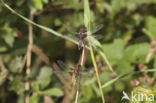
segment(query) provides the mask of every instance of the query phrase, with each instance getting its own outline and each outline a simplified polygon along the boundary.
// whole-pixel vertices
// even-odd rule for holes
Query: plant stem
[[[82,52],[79,59],[78,64],[78,65],[83,66],[85,65],[88,53],[88,49],[84,47],[83,46]],[[77,80],[78,80],[76,94],[75,103],[78,103],[79,92],[80,88],[80,84],[81,74],[78,74],[78,76]],[[80,67],[79,69],[81,69]]]
[[[28,26],[29,34],[28,35],[29,41],[28,48],[26,56],[27,56],[27,62],[26,67],[27,65],[26,74],[28,77],[30,74],[31,59],[32,55],[31,57],[32,54],[30,53],[32,53],[33,43],[33,27],[31,23],[29,23]],[[25,84],[25,88],[26,90],[30,90],[30,83],[28,80]],[[30,97],[28,93],[25,98],[25,103],[29,103],[29,101]],[[33,20],[33,13],[34,12],[30,11],[30,16],[29,14],[30,18],[29,16],[30,20]]]
[[[90,47],[90,52],[92,60],[96,73],[96,75],[99,87],[102,99],[103,103],[105,103],[104,95],[102,91],[101,81],[100,80],[97,66],[95,59],[95,58],[92,46],[90,44],[89,49]]]

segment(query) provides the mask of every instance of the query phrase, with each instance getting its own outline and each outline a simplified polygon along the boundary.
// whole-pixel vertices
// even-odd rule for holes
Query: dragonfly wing
[[[94,36],[88,36],[87,38],[89,41],[90,45],[91,45],[96,48],[96,46],[100,46],[100,42],[97,40],[96,40]]]
[[[73,72],[71,72],[73,71],[69,72],[58,70],[54,70],[52,71],[56,74],[59,74],[63,76],[69,76],[70,77],[71,76]]]
[[[78,34],[78,32],[75,32],[77,31],[72,28],[68,26],[64,26],[68,29],[67,30],[73,34]]]
[[[68,35],[69,38],[70,36],[70,38],[75,40],[78,41],[78,39],[76,35]]]
[[[66,64],[62,61],[61,60],[57,60],[57,64],[62,68],[60,69],[66,69],[67,68]]]
[[[93,34],[100,30],[102,27],[103,29],[103,26],[105,25],[101,24],[99,25],[95,28],[93,29],[91,33]]]
[[[69,71],[70,73],[73,67],[72,66],[68,66],[61,60],[57,60],[57,64],[61,67],[61,70],[62,68],[64,72],[65,71],[69,73]]]
[[[56,74],[63,74],[62,71],[58,70],[54,70],[52,71]]]
[[[86,68],[86,70],[82,70],[81,69],[80,74],[85,75],[91,74],[94,73],[94,69],[92,68]]]
[[[99,40],[103,38],[104,38],[104,36],[100,34],[95,34],[97,35],[89,35],[88,38],[90,36],[97,40]]]
[[[55,72],[53,73],[59,76],[60,75],[64,78],[68,80],[72,79],[71,78],[71,75],[70,74],[60,70],[56,70],[52,71]]]

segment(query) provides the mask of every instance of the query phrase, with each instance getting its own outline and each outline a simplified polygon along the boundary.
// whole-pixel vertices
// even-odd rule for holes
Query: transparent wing
[[[88,37],[90,38],[91,37],[97,40],[99,40],[103,38],[104,36],[100,34],[95,34],[97,35],[89,35]]]
[[[76,35],[68,35],[69,38],[70,36],[70,38],[75,40],[78,41],[78,37],[77,39]]]
[[[58,63],[59,67],[61,67],[62,70],[68,72],[72,72],[72,71],[74,67],[70,65],[71,66],[67,66],[62,60],[57,60],[57,65]]]
[[[65,26],[70,33],[74,34],[78,34],[78,32],[75,32],[77,31],[69,26],[66,26],[65,24]]]
[[[100,39],[104,37],[101,35],[94,35],[96,36],[92,35],[90,36],[88,36],[87,39],[88,39],[90,44],[95,48],[97,47],[95,46],[100,46],[100,42],[96,39]]]
[[[95,28],[93,29],[91,33],[93,34],[100,30],[102,27],[103,29],[103,26],[105,25],[101,24],[99,25]]]
[[[92,68],[86,68],[85,70],[81,70],[80,73],[82,76],[85,75],[91,74],[94,73],[94,69]]]
[[[63,61],[59,60],[57,60],[57,63],[61,68],[62,69],[64,70],[68,68],[67,67]]]
[[[60,75],[64,78],[68,80],[71,80],[72,76],[72,72],[74,72],[68,68],[66,64],[62,61],[61,60],[57,60],[57,64],[59,68],[54,70],[53,72],[57,75],[59,76]]]
[[[63,61],[59,60],[57,60],[57,63],[60,68],[59,70],[54,70],[54,73],[61,74],[67,74],[67,68],[68,68]]]
[[[93,29],[91,33],[93,34],[100,30],[102,28],[103,28],[104,25],[102,24],[98,25],[97,27]],[[70,33],[75,34],[80,34],[77,32],[75,32],[77,31],[69,26],[65,25],[64,25]],[[81,33],[83,34],[87,34],[87,32],[83,32],[85,33]]]

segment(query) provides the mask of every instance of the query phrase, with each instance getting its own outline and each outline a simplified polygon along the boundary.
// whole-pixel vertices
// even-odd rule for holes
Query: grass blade
[[[57,36],[70,41],[76,44],[78,44],[78,42],[67,36],[61,34],[55,31],[54,30],[44,26],[38,24],[32,21],[18,13],[14,10],[2,0],[1,1],[5,7],[9,9],[10,11],[18,16],[24,20],[42,29],[55,35],[56,36]]]
[[[104,95],[102,89],[101,82],[99,76],[97,65],[96,63],[94,54],[93,49],[90,43],[89,44],[90,52],[91,56],[95,71],[96,71],[96,75],[99,87],[100,93],[102,98],[102,102],[105,103]],[[90,9],[88,0],[84,0],[84,23],[87,28],[88,34],[86,35],[91,35],[90,24]]]
[[[122,74],[115,78],[109,81],[102,86],[102,88],[104,88],[112,84],[118,80],[119,80],[128,76],[129,76],[140,73],[147,72],[155,72],[156,70],[156,69],[148,69],[150,70],[138,71],[127,73]]]

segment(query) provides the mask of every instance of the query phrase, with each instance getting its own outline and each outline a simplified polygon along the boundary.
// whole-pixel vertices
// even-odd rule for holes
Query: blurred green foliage
[[[24,103],[24,99],[25,95],[30,94],[30,103],[45,103],[45,96],[47,96],[55,103],[72,103],[75,98],[75,94],[70,90],[67,92],[70,86],[66,86],[58,76],[52,71],[57,67],[53,65],[59,59],[64,60],[66,64],[75,64],[79,57],[80,51],[78,51],[77,46],[70,42],[54,35],[33,25],[33,33],[34,43],[40,50],[33,48],[31,62],[31,71],[30,76],[26,75],[26,65],[20,73],[20,68],[22,67],[24,56],[27,52],[28,38],[28,23],[18,17],[5,8],[1,2],[0,4],[0,55],[5,66],[5,68],[0,62],[0,99],[1,103]],[[105,36],[99,41],[102,48],[115,72],[119,75],[121,74],[145,70],[154,69],[156,65],[156,17],[155,13],[156,9],[156,0],[90,0],[91,16],[91,29],[100,24],[104,24],[104,28],[96,33]],[[66,27],[72,27],[73,29],[77,29],[84,24],[84,20],[83,1],[75,0],[28,0],[8,1],[4,1],[11,6],[15,10],[19,13],[28,18],[31,10],[33,12],[34,20],[37,23],[48,27],[62,34],[70,34]],[[131,75],[119,80],[103,89],[106,102],[111,103],[121,103],[122,93],[123,90],[127,92],[136,91],[138,85],[155,91],[155,81],[156,73],[141,73],[139,74]],[[79,103],[101,103],[100,94],[95,75],[91,74],[81,78],[81,85],[80,90]],[[100,78],[103,85],[115,78],[110,71],[100,55],[97,52],[96,58],[97,60],[97,64],[102,64],[102,72],[100,72]],[[92,67],[91,59],[89,54],[86,68]],[[25,90],[25,84],[28,80],[31,83],[30,90]],[[69,75],[61,76],[65,79],[71,76]],[[69,102],[61,102],[68,98]],[[70,79],[68,81],[70,84]],[[145,101],[141,103],[146,103]],[[139,82],[139,84],[135,85]]]

